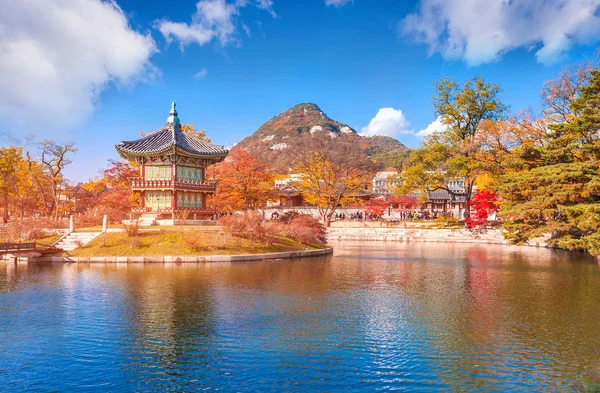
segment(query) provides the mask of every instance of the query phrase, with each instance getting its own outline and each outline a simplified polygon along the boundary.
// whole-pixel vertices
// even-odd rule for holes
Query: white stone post
[[[74,216],[70,216],[69,225],[69,231],[72,232],[75,230],[75,223]]]
[[[102,231],[104,233],[106,233],[108,228],[108,216],[106,215],[105,214],[103,218]]]

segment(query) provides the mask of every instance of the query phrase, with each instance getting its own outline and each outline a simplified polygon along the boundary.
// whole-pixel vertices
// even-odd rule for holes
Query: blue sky
[[[162,127],[173,99],[177,102],[181,120],[207,130],[214,143],[228,145],[240,141],[273,116],[300,102],[316,102],[327,115],[367,134],[390,134],[410,147],[416,147],[423,138],[417,134],[435,120],[431,103],[435,81],[447,76],[462,80],[479,75],[503,88],[502,99],[515,110],[539,106],[539,93],[544,81],[554,77],[566,63],[592,57],[600,37],[599,0],[508,1],[504,0],[423,0],[417,1],[345,0],[181,0],[177,1],[119,0],[115,3],[97,0],[47,0],[43,14],[35,0],[8,3],[0,18],[0,30],[12,32],[0,36],[0,122],[0,131],[76,142],[79,150],[66,174],[73,180],[85,180],[106,164],[106,158],[117,158],[113,146],[120,141],[137,138],[139,132]]]

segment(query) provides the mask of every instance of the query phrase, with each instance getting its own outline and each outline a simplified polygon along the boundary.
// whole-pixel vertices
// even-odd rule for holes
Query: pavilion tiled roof
[[[180,149],[190,154],[200,156],[225,156],[228,152],[224,147],[211,144],[198,138],[192,136],[182,131],[177,114],[174,102],[170,115],[165,126],[160,131],[139,139],[131,141],[124,141],[115,146],[118,152],[123,156],[141,156],[167,153],[175,148]]]

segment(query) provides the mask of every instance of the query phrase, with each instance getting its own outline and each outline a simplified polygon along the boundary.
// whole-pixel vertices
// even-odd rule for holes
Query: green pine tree
[[[499,188],[503,201],[501,212],[509,238],[519,244],[547,233],[551,235],[550,243],[558,247],[573,250],[586,250],[593,255],[600,255],[600,70],[593,70],[588,85],[580,89],[580,96],[572,105],[574,115],[563,123],[551,125],[546,137],[547,143],[537,149],[535,162],[530,162],[529,169],[519,173],[502,176]]]

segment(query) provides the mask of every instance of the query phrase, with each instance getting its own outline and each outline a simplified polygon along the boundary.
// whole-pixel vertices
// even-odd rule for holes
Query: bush
[[[316,245],[325,245],[327,241],[325,228],[320,221],[309,215],[303,214],[299,214],[292,218],[289,224],[285,225],[286,235],[302,243]]]
[[[160,243],[164,243],[169,244],[169,243],[174,244],[178,243],[182,241],[182,237],[179,233],[171,232],[166,232],[166,233],[162,235]]]
[[[138,235],[140,231],[140,225],[139,220],[132,220],[127,224],[123,224],[123,227],[128,236],[129,237],[133,237]]]
[[[271,235],[268,233],[267,228],[261,216],[253,212],[252,213],[248,213],[232,215],[222,217],[219,221],[227,234],[234,236],[251,240],[266,242],[271,242]]]
[[[288,237],[302,243],[314,245],[326,245],[326,231],[321,222],[310,215],[302,214],[295,212],[285,213],[279,220],[273,220],[266,222],[258,215],[254,213],[246,213],[242,215],[234,215],[222,217],[220,221],[226,233],[237,237],[264,242],[271,244],[276,237]]]
[[[191,250],[196,251],[202,248],[200,239],[197,234],[191,232],[189,233],[185,233],[183,237],[184,242],[186,243]]]
[[[295,211],[291,210],[293,211],[288,211],[281,216],[278,221],[279,221],[285,224],[289,224],[293,219],[300,215],[301,214],[296,211]]]
[[[32,241],[48,236],[45,230],[46,226],[46,220],[36,221],[38,220],[17,220],[15,219],[8,222],[6,234],[9,241]]]
[[[81,216],[76,216],[75,219],[75,228],[83,228],[97,226],[102,225],[103,218],[104,217],[100,215],[96,215],[89,213],[88,213]]]

